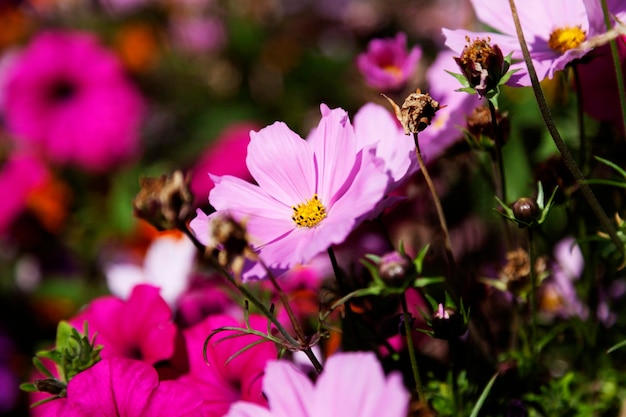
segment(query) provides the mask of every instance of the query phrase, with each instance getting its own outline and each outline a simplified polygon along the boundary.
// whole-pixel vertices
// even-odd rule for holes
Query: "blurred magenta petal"
[[[398,33],[395,38],[375,39],[371,40],[366,51],[361,54],[357,57],[357,66],[364,78],[366,83],[373,88],[385,91],[397,90],[402,88],[413,76],[422,53],[421,48],[416,46],[407,52],[407,40],[406,35],[402,33]]]
[[[143,284],[135,287],[127,301],[111,296],[101,297],[91,302],[87,307],[71,320],[72,325],[82,331],[83,321],[88,321],[90,334],[97,333],[96,343],[104,346],[101,354],[102,358],[119,357],[138,359],[153,364],[159,361],[170,359],[174,352],[174,343],[177,331],[172,319],[172,313],[166,302],[160,297],[158,287]]]
[[[14,60],[6,76],[6,84],[4,116],[7,127],[21,147],[29,147],[41,153],[55,163],[74,165],[87,171],[100,172],[108,169],[137,155],[139,151],[139,131],[145,108],[144,102],[138,90],[127,78],[121,63],[116,56],[101,45],[95,36],[87,33],[64,31],[47,31],[37,35]]]

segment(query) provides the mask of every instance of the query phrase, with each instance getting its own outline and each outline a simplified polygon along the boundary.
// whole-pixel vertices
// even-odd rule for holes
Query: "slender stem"
[[[403,314],[403,318],[408,351],[417,394],[419,401],[425,401],[425,398],[418,367],[417,359],[413,342],[411,321],[409,316],[406,298],[406,294],[404,292],[400,297]]]
[[[294,347],[299,346],[309,358],[318,373],[322,372],[323,368],[313,353],[310,347],[301,345],[303,341],[295,340],[267,307],[243,285],[232,277],[230,273],[212,256],[205,257],[218,272],[224,277],[245,297],[273,324],[289,344]],[[206,248],[184,224],[179,226],[179,229],[189,237],[193,243],[202,253],[206,253]]]
[[[617,40],[612,38],[609,42],[614,65],[617,84],[617,89],[619,97],[624,131],[626,132],[626,94],[621,63],[617,46]],[[601,3],[606,27],[607,31],[611,29],[611,21],[606,0],[601,0]]]
[[[493,129],[495,136],[495,161],[497,172],[497,174],[494,180],[496,185],[496,192],[498,196],[502,201],[506,201],[506,184],[503,163],[502,149],[503,145],[503,138],[497,118],[496,110],[494,104],[489,100],[487,100],[490,112]]]
[[[453,252],[448,229],[444,212],[439,198],[432,180],[423,159],[419,145],[418,134],[417,132],[413,134],[414,136],[416,154],[419,166],[429,189],[434,202],[439,221],[444,237],[446,256],[451,268],[455,269],[456,263],[454,259],[454,254]]]
[[[531,313],[531,338],[530,342],[531,356],[533,359],[533,363],[535,363],[536,355],[536,327],[537,309],[536,300],[537,280],[535,267],[536,261],[536,252],[533,232],[532,228],[527,228],[528,232],[529,253],[530,271],[531,290],[529,296],[529,301]]]
[[[514,0],[509,0],[511,10],[517,34],[528,71],[534,93],[545,124],[551,136],[563,159],[564,163],[576,181],[584,197],[604,230],[609,236],[622,256],[624,262],[626,262],[626,251],[611,222],[596,198],[571,154],[560,135],[552,116],[539,82],[522,30]]]

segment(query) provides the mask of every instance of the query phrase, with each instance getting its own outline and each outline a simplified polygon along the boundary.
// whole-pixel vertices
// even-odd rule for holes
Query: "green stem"
[[[620,103],[622,116],[622,121],[624,130],[626,133],[626,90],[622,70],[621,62],[618,51],[616,38],[609,41],[614,66]],[[607,31],[611,30],[612,26],[608,8],[606,0],[601,0],[601,2],[605,24]]]
[[[529,296],[529,302],[531,313],[531,333],[530,342],[531,356],[533,360],[533,365],[536,361],[536,331],[537,305],[536,301],[537,281],[535,266],[536,262],[536,253],[533,230],[528,227],[529,258],[530,266],[530,274],[531,288]]]
[[[400,297],[402,308],[404,325],[408,351],[413,375],[415,383],[415,386],[419,401],[425,401],[425,398],[418,367],[417,359],[413,342],[411,321],[409,316],[406,298],[406,294],[404,292]]]
[[[622,256],[624,262],[626,262],[626,254],[624,245],[619,238],[611,222],[596,198],[571,154],[560,135],[553,118],[540,85],[522,30],[514,0],[509,0],[509,2],[517,34],[537,102],[545,124],[551,136],[563,159],[564,163],[576,181],[584,197],[600,223],[604,230],[609,236]]]

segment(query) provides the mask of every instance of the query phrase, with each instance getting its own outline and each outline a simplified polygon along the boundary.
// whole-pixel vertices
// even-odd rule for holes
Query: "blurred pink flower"
[[[40,416],[87,417],[96,415],[106,417],[141,417],[146,416],[161,417],[191,417],[200,415],[201,399],[193,389],[177,381],[160,381],[156,370],[145,362],[124,358],[107,358],[73,377],[68,385],[66,397],[43,404],[33,409],[34,414]]]
[[[230,331],[224,331],[217,334],[206,344],[206,362],[203,355],[207,338],[213,330],[226,326],[245,327],[245,325],[232,317],[224,315],[215,315],[184,331],[189,361],[189,373],[179,378],[179,381],[195,389],[203,401],[202,411],[206,417],[222,417],[228,410],[231,404],[239,400],[260,404],[266,403],[261,390],[265,366],[268,361],[277,358],[278,351],[272,342],[265,342],[254,346],[233,357],[238,352],[261,339],[255,336],[232,337],[237,333]],[[260,316],[250,315],[250,327],[263,332],[267,331],[267,319]]]
[[[416,46],[407,52],[407,40],[406,35],[402,33],[398,33],[395,38],[377,39],[372,39],[368,45],[367,52],[361,53],[357,58],[356,64],[359,70],[364,77],[367,84],[373,88],[385,91],[397,90],[403,88],[406,83],[411,79],[416,69],[422,53],[421,48]]]
[[[282,417],[286,416],[315,417],[321,416],[328,417],[404,417],[408,414],[409,394],[403,385],[401,375],[397,373],[386,376],[374,354],[369,352],[355,352],[351,353],[337,353],[329,358],[322,373],[314,385],[305,375],[290,363],[285,361],[272,361],[267,365],[263,383],[263,390],[268,399],[269,409],[246,402],[238,402],[231,407],[227,417]]]
[[[223,47],[226,43],[227,39],[226,29],[224,23],[218,18],[213,16],[191,15],[184,14],[180,16],[173,16],[170,30],[173,42],[180,48],[185,51],[192,53],[204,53],[217,51]]]
[[[11,155],[3,165],[0,171],[0,192],[3,197],[3,201],[0,207],[0,233],[5,233],[7,229],[20,213],[25,209],[29,194],[42,185],[49,179],[49,173],[45,166],[37,159],[32,156],[18,153]]]
[[[87,33],[63,31],[47,31],[36,36],[14,60],[6,75],[6,90],[4,100],[4,116],[7,127],[21,147],[32,147],[55,163],[76,165],[87,171],[98,172],[115,167],[115,165],[136,155],[139,150],[139,130],[144,111],[144,102],[139,92],[127,78],[121,63],[114,54],[103,47],[93,35]]]
[[[259,127],[251,123],[230,124],[206,150],[192,169],[192,175],[190,187],[195,199],[196,204],[207,201],[209,193],[215,185],[209,174],[218,176],[225,175],[231,175],[246,180],[251,180],[252,178],[246,165],[246,158],[247,148],[250,141],[250,132]]]
[[[111,296],[106,296],[95,299],[83,310],[76,316],[70,320],[73,326],[82,331],[84,321],[88,321],[90,334],[97,334],[96,343],[104,346],[101,352],[102,358],[117,357],[139,359],[150,364],[169,359],[174,353],[177,329],[172,320],[172,313],[166,302],[159,296],[159,289],[150,285],[141,284],[135,287],[127,301]]]
[[[579,47],[583,41],[602,32],[603,17],[600,8],[588,8],[584,0],[527,0],[517,8],[522,27],[539,80],[553,77],[556,71],[564,69],[568,63],[585,55],[590,48],[580,49]],[[477,38],[490,39],[492,45],[497,43],[505,56],[512,51],[514,60],[524,60],[521,51],[508,2],[503,0],[470,0],[480,21],[501,32],[501,34],[490,32],[473,32],[466,30],[455,30],[443,29],[447,46],[460,55],[467,44],[466,36],[472,41]],[[511,69],[520,69],[511,78],[508,85],[527,86],[531,84],[524,61],[512,64]]]
[[[347,236],[382,199],[390,179],[383,169],[382,162],[373,156],[369,149],[359,150],[357,140],[346,112],[340,108],[332,110],[322,104],[322,118],[319,125],[308,141],[304,141],[280,121],[252,134],[248,148],[247,165],[258,185],[254,185],[232,176],[213,177],[216,184],[209,197],[210,202],[218,211],[217,216],[227,213],[245,223],[253,246],[267,266],[278,271],[287,269],[298,264],[306,264],[315,256],[334,244],[341,243]],[[197,216],[191,223],[191,227],[200,241],[205,244],[209,242],[210,219],[199,210]],[[265,272],[257,263],[256,270],[244,271],[244,278],[265,277]]]
[[[577,70],[580,78],[580,93],[584,110],[595,119],[614,123],[617,127],[623,130],[622,116],[614,65],[610,49],[610,45],[606,44],[599,47],[592,51],[583,58],[577,66]],[[620,36],[616,40],[619,55],[622,67],[622,77],[626,77],[626,36]]]

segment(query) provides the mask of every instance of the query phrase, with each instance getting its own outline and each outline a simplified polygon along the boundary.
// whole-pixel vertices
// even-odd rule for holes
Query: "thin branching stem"
[[[528,71],[534,93],[544,122],[554,142],[560,153],[567,168],[575,179],[584,197],[604,230],[609,236],[622,256],[623,261],[626,261],[626,254],[623,242],[619,238],[611,222],[592,191],[566,145],[560,135],[555,123],[539,82],[520,23],[519,18],[514,0],[509,0],[509,2],[517,34]]]
[[[418,395],[418,399],[421,401],[425,401],[424,390],[421,381],[415,349],[413,342],[411,320],[409,315],[405,292],[400,297],[403,314],[403,319],[408,352],[415,384],[416,391]]]

